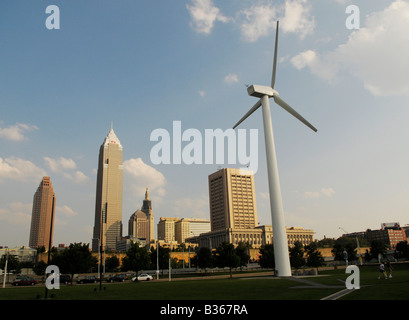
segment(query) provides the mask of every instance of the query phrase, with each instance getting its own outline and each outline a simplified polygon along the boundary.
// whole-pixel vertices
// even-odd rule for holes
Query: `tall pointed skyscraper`
[[[52,244],[52,238],[54,219],[52,219],[55,208],[55,194],[49,177],[44,177],[34,195],[33,199],[32,216],[30,234],[29,243],[29,247],[36,249],[36,248],[44,246],[46,250],[48,250],[51,238],[51,246]],[[51,231],[51,237],[49,236]]]
[[[128,227],[128,235],[133,238],[145,239],[148,247],[150,243],[154,242],[154,216],[152,210],[151,201],[149,197],[149,191],[147,187],[143,204],[140,210],[135,211],[131,216],[129,220]]]
[[[147,187],[146,189],[145,198],[141,209],[146,215],[149,222],[149,239],[147,239],[147,244],[153,241],[154,239],[154,217],[151,202],[149,195],[149,191]]]
[[[95,217],[94,229],[92,243],[92,251],[98,251],[99,243],[102,238],[102,245],[104,250],[116,250],[116,243],[121,240],[122,234],[122,208],[123,186],[123,148],[111,125],[111,128],[106,138],[100,148],[97,176],[96,196]]]

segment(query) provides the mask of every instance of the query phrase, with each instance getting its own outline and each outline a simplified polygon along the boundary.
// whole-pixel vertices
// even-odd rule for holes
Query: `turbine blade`
[[[296,111],[291,107],[282,99],[278,95],[274,95],[273,97],[275,102],[284,109],[311,129],[316,132],[317,132],[317,129],[313,126],[304,118]]]
[[[233,128],[234,129],[246,119],[261,106],[261,98],[245,115],[241,118],[239,122],[237,122]]]
[[[274,56],[273,65],[272,79],[271,86],[274,90],[276,76],[277,62],[278,41],[279,23],[279,21],[277,21],[276,31],[275,46]]]

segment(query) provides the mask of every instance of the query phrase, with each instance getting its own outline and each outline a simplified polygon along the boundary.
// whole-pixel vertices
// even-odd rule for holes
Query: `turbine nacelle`
[[[252,85],[247,88],[247,90],[249,95],[255,97],[261,98],[266,95],[270,97],[272,97],[279,94],[278,93],[278,92],[271,87],[267,86],[259,85]]]

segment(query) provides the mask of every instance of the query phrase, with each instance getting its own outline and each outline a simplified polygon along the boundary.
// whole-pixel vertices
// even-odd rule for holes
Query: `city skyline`
[[[154,165],[149,156],[154,143],[149,134],[162,127],[172,133],[173,121],[181,121],[182,130],[194,128],[203,133],[208,129],[230,129],[254,101],[247,94],[246,85],[270,81],[273,49],[276,20],[280,20],[281,29],[277,75],[281,78],[278,90],[291,105],[319,129],[318,135],[311,133],[278,108],[271,108],[277,150],[286,225],[315,230],[314,238],[338,237],[345,233],[362,231],[367,228],[378,229],[383,222],[408,223],[409,194],[409,150],[405,147],[409,137],[407,98],[409,92],[406,31],[409,27],[409,2],[393,0],[356,1],[340,0],[328,2],[314,0],[243,1],[191,0],[172,2],[162,0],[143,4],[102,0],[53,2],[61,11],[60,30],[48,30],[45,25],[47,4],[37,1],[5,1],[0,4],[0,34],[2,70],[0,80],[0,245],[12,247],[28,245],[33,193],[44,176],[50,176],[57,198],[53,243],[91,242],[95,211],[97,156],[101,140],[112,123],[124,147],[124,184],[122,222],[126,226],[129,218],[140,206],[148,186],[157,224],[160,217],[210,218],[207,177],[219,167],[234,167],[228,164],[192,165]],[[241,128],[258,130],[258,170],[254,177],[259,225],[271,225],[261,115],[256,114]],[[345,23],[349,15],[345,11],[350,3],[360,8],[360,29],[350,31]]]

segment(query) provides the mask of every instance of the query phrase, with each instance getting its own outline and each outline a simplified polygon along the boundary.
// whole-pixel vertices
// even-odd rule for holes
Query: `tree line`
[[[172,269],[182,267],[183,262],[175,258],[170,258],[171,249],[158,246],[157,250],[153,248],[140,247],[137,243],[133,243],[126,253],[121,263],[118,257],[114,255],[105,259],[105,272],[138,272],[144,270],[164,270],[169,268],[169,262]],[[291,266],[296,269],[304,267],[320,267],[325,263],[319,248],[330,247],[335,260],[344,260],[353,261],[358,259],[357,249],[358,245],[356,239],[345,237],[335,239],[324,239],[320,241],[315,241],[304,247],[300,242],[296,242],[289,250]],[[210,268],[228,268],[231,275],[233,269],[247,266],[250,259],[249,253],[250,245],[241,242],[235,247],[232,243],[223,242],[215,250],[205,247],[198,248],[195,255],[191,260],[191,266],[206,270]],[[58,266],[62,274],[70,274],[72,279],[75,274],[97,272],[98,268],[98,260],[91,252],[88,244],[74,243],[63,250],[52,250],[50,264]],[[8,255],[8,270],[12,270],[16,273],[20,273],[22,268],[32,267],[34,272],[38,275],[44,275],[48,263],[41,261],[34,264],[26,263],[20,263],[14,255]],[[266,244],[259,249],[259,265],[263,268],[275,268],[273,244]],[[362,259],[367,262],[378,258],[379,254],[386,256],[387,246],[379,241],[372,241]],[[409,259],[409,246],[406,240],[397,244],[394,256],[397,259]],[[0,260],[0,268],[4,269],[6,258],[4,254]],[[361,238],[362,246],[368,246]],[[159,267],[156,265],[159,260]]]

